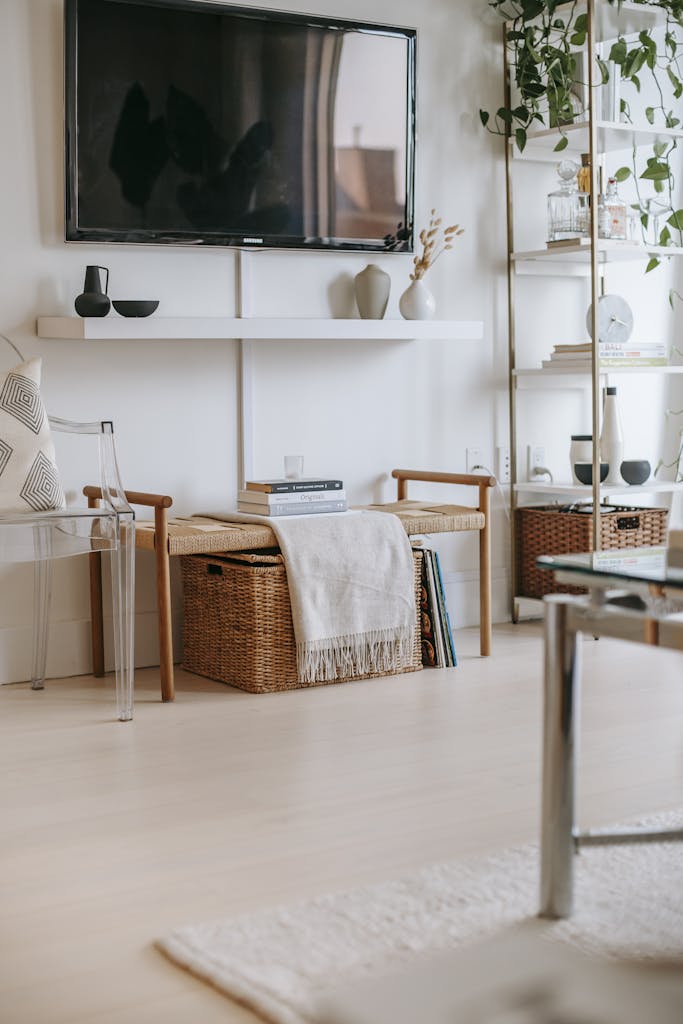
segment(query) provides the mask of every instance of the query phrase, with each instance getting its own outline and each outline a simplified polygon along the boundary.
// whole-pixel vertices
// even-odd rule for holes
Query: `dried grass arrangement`
[[[442,229],[442,218],[437,216],[436,210],[432,209],[428,227],[422,229],[419,235],[419,240],[422,246],[422,254],[413,256],[414,271],[409,275],[412,281],[420,280],[443,253],[452,249],[454,239],[464,233],[464,229],[457,224]]]

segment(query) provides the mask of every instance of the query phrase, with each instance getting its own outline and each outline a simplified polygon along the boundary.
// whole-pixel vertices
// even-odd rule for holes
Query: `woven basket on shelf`
[[[536,561],[539,555],[555,555],[590,551],[592,547],[593,513],[575,510],[573,506],[571,511],[556,506],[520,508],[516,509],[517,541],[517,589],[520,596],[540,598],[549,593],[585,593],[584,589],[555,583],[552,571],[537,568]],[[600,508],[600,547],[604,550],[662,545],[666,543],[668,509],[658,508],[639,508],[605,505]]]
[[[295,641],[284,560],[277,548],[224,555],[194,555],[181,557],[184,603],[183,648],[182,664],[185,669],[255,693],[271,692],[326,683],[368,678],[376,673],[310,683],[300,683],[297,674]],[[400,672],[419,670],[422,666],[420,622],[419,616],[422,552],[414,551],[416,607],[416,633],[411,664],[401,667]]]

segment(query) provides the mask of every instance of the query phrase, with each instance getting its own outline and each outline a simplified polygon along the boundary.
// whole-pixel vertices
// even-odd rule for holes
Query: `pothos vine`
[[[559,153],[569,145],[565,127],[584,117],[586,110],[582,97],[586,86],[579,56],[587,45],[588,17],[575,0],[490,0],[490,5],[505,19],[509,66],[515,94],[514,105],[498,107],[492,120],[489,111],[480,110],[481,123],[492,133],[512,137],[521,153],[534,126],[557,127],[561,135],[555,149]],[[658,102],[643,108],[648,124],[673,130],[682,122],[666,99],[667,91],[677,101],[683,94],[682,42],[679,35],[683,27],[683,0],[633,0],[636,5],[661,11],[665,19],[658,32],[659,46],[651,29],[641,30],[635,38],[619,33],[606,56],[597,60],[601,86],[610,80],[610,65],[640,93],[644,74],[650,76]],[[639,166],[640,152],[633,148],[632,166],[622,166],[613,173],[619,183],[632,178],[637,196],[633,207],[638,213],[644,238],[656,216],[657,246],[683,245],[683,209],[676,209],[673,158],[678,148],[677,138],[656,138],[650,155]],[[632,121],[629,102],[621,100],[622,119]],[[652,271],[661,262],[658,254],[652,254],[645,271]],[[623,0],[604,0],[619,11]],[[655,196],[646,197],[646,182],[651,184]]]

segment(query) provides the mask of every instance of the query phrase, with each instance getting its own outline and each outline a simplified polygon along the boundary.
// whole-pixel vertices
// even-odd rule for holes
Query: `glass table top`
[[[652,583],[683,590],[683,548],[668,549],[664,547],[644,547],[642,548],[605,550],[592,553],[539,556],[536,563],[539,568],[568,571],[583,576],[587,585],[591,579],[596,583],[602,580],[614,580],[626,582]]]

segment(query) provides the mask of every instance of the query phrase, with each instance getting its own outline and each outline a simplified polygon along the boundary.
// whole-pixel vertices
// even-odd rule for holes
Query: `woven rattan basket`
[[[254,693],[271,692],[326,683],[301,683],[297,676],[295,642],[285,566],[281,555],[276,548],[221,556],[197,555],[181,557],[184,596],[183,667],[189,671],[215,679]],[[401,668],[402,673],[422,668],[419,608],[422,553],[414,550],[416,606],[416,635],[411,664]],[[369,675],[354,675],[352,679],[369,678]],[[338,679],[333,682],[343,682],[349,679]]]
[[[584,593],[582,588],[556,584],[552,572],[537,568],[536,563],[538,556],[590,551],[592,547],[593,511],[579,511],[576,506],[563,507],[549,506],[520,508],[516,510],[517,543],[517,589],[520,596],[540,598],[549,593]],[[668,510],[660,508],[639,508],[605,505],[600,510],[600,545],[602,549],[631,548],[666,544]]]

